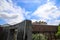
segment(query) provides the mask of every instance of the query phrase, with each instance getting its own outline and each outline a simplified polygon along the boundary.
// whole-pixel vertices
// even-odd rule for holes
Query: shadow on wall
[[[8,35],[7,31],[5,31],[1,30],[1,27],[0,30],[0,40],[7,40],[7,33]]]

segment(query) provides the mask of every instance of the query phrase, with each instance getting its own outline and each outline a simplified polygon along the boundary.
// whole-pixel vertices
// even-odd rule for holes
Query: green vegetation
[[[58,32],[56,34],[57,37],[60,37],[60,23],[58,27]]]
[[[48,39],[44,36],[46,35],[40,34],[32,34],[32,39],[35,40],[46,40]]]

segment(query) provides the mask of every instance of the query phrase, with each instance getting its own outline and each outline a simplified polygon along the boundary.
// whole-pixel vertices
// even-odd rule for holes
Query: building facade
[[[43,24],[45,25],[39,24],[31,24],[33,23],[29,20],[26,20],[22,22],[14,25],[10,25],[9,27],[2,27],[0,26],[1,27],[0,30],[2,30],[3,35],[2,33],[3,36],[5,36],[1,39],[1,37],[0,38],[1,40],[32,40],[32,33],[36,34],[37,33],[41,33],[47,37],[48,37],[47,40],[57,40],[56,36],[55,35],[58,30],[58,26],[54,25],[47,25],[47,23]],[[0,32],[0,37],[1,35],[1,34]],[[7,36],[7,34],[8,34],[8,35]],[[3,39],[4,38],[6,39]]]
[[[47,37],[47,40],[57,40],[56,36],[54,35],[56,34],[58,30],[57,31],[58,27],[59,26],[49,25],[35,25],[37,24],[33,25],[32,30],[33,28],[32,32],[35,33],[33,34],[40,33]]]

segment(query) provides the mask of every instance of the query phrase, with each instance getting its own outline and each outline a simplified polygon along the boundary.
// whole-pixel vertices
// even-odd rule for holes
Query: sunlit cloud
[[[48,1],[46,4],[42,5],[41,6],[37,8],[37,10],[35,10],[35,12],[34,11],[32,15],[35,15],[41,18],[39,20],[43,20],[43,21],[46,21],[48,24],[58,24],[60,21],[59,22],[57,22],[58,20],[57,19],[58,17],[60,17],[60,10],[58,10],[59,8],[58,8],[54,5],[55,3],[49,2],[49,0]],[[52,20],[52,21],[51,21]],[[57,20],[57,21],[56,20]],[[53,23],[52,23],[53,22]]]
[[[6,22],[7,23],[11,25],[13,25],[21,22],[26,19],[31,20],[34,22],[37,21],[41,21],[39,20],[47,22],[47,24],[53,24],[53,25],[57,24],[55,25],[59,24],[60,20],[60,18],[58,21],[57,17],[58,19],[60,16],[60,7],[57,7],[55,3],[56,0],[0,0],[0,18],[4,19]]]
[[[13,4],[12,0],[8,0],[8,2],[5,0],[0,0],[0,18],[3,18],[6,22],[7,23],[11,25],[13,25],[18,23],[24,20],[23,12],[24,12],[22,8]]]

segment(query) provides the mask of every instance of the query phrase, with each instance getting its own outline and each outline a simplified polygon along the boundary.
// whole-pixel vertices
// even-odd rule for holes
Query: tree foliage
[[[56,36],[60,37],[60,23],[58,27],[58,33],[57,31]]]
[[[35,40],[47,40],[47,38],[42,34],[32,34],[32,39]]]

